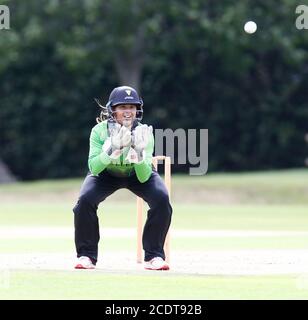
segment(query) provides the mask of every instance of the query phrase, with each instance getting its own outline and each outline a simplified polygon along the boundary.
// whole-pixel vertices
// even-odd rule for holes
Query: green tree
[[[0,31],[0,146],[0,156],[12,169],[15,174],[24,179],[83,175],[87,169],[86,160],[89,133],[99,111],[92,98],[99,97],[106,101],[112,88],[119,84],[130,84],[140,90],[145,102],[145,121],[153,124],[155,128],[209,128],[209,170],[244,170],[302,166],[307,155],[307,146],[304,140],[308,120],[306,91],[307,83],[307,56],[308,42],[305,31],[295,29],[296,0],[272,1],[255,1],[171,0],[167,1],[123,0],[102,1],[98,0],[12,0],[1,2],[9,5],[11,12],[11,30]],[[259,27],[254,35],[245,34],[242,27],[247,20],[255,20]],[[180,171],[188,168],[176,167]]]

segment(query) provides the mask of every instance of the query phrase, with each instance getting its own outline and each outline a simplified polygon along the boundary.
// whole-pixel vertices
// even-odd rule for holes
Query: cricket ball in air
[[[256,32],[257,28],[257,24],[253,21],[249,21],[245,23],[244,28],[245,32],[251,34]]]

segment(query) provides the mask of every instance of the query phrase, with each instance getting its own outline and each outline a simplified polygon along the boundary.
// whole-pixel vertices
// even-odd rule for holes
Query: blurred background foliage
[[[145,102],[143,122],[151,124],[156,128],[209,128],[209,171],[235,171],[303,167],[308,151],[304,136],[308,129],[307,89],[308,85],[308,30],[297,30],[295,26],[297,0],[273,1],[244,0],[240,1],[188,0],[108,0],[12,0],[1,2],[9,6],[11,13],[11,30],[0,30],[0,157],[18,178],[26,180],[45,178],[83,176],[87,170],[88,138],[99,110],[92,98],[100,97],[105,103],[113,87],[123,84],[132,85],[139,90]],[[258,31],[251,36],[242,30],[246,20],[254,20],[258,25]],[[174,166],[174,171],[187,171],[187,166]]]

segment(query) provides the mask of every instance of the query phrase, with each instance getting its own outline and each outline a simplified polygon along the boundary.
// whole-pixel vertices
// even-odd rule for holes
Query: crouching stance
[[[78,201],[74,208],[75,243],[78,261],[75,268],[80,269],[94,269],[98,259],[99,225],[97,213],[98,205],[110,195],[120,188],[126,188],[144,200],[149,206],[146,222],[144,226],[142,240],[144,252],[144,263],[145,269],[156,270],[169,270],[169,265],[165,262],[164,243],[171,222],[172,208],[169,201],[168,192],[163,181],[152,165],[152,156],[154,148],[154,138],[151,126],[140,123],[143,113],[143,102],[134,88],[123,86],[114,89],[111,93],[106,107],[102,107],[101,115],[97,120],[98,124],[93,127],[90,136],[90,147],[88,160],[89,172],[82,185]]]

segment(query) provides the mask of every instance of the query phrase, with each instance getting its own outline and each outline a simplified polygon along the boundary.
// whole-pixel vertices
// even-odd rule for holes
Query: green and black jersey
[[[128,177],[135,174],[141,183],[146,182],[149,178],[151,174],[152,170],[152,156],[154,149],[154,138],[153,133],[145,149],[145,157],[140,163],[134,164],[131,163],[126,160],[125,159],[129,151],[130,147],[125,147],[121,155],[118,159],[111,159],[106,152],[102,148],[104,143],[108,137],[107,119],[93,127],[91,132],[90,139],[90,147],[89,151],[88,164],[90,172],[94,175],[98,175],[104,170],[106,170],[112,174],[116,176],[123,177]]]

